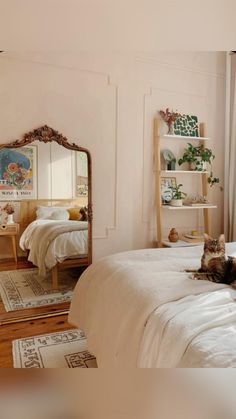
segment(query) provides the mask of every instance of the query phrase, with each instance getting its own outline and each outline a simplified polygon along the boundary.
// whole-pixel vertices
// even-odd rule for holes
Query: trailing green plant
[[[202,144],[201,145],[196,147],[189,143],[187,148],[185,148],[183,156],[178,160],[178,164],[181,165],[184,163],[194,163],[195,165],[195,170],[200,171],[204,171],[203,166],[203,162],[205,162],[209,164],[211,168],[210,174],[208,178],[208,182],[210,186],[212,186],[217,183],[219,183],[219,178],[215,177],[213,174],[212,167],[212,163],[215,157],[211,149],[207,148]]]
[[[194,163],[198,166],[200,162],[198,158],[200,157],[202,162],[208,162],[210,165],[215,157],[211,149],[207,148],[206,148],[202,145],[196,147],[189,143],[188,142],[188,147],[184,151],[183,157],[179,159],[179,165],[180,165],[186,162],[190,163]]]
[[[220,179],[219,181],[219,178],[214,177],[213,173],[211,170],[210,175],[208,178],[208,183],[210,186],[211,188],[214,184],[219,183]],[[223,190],[222,186],[220,189]]]
[[[180,190],[183,185],[181,184],[178,185],[174,186],[171,186],[172,192],[172,199],[180,200],[185,198],[188,195]]]

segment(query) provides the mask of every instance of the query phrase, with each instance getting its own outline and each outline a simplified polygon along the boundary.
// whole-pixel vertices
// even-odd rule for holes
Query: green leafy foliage
[[[220,182],[219,178],[215,177],[213,174],[212,167],[212,163],[215,157],[211,149],[207,148],[202,144],[201,145],[196,147],[189,143],[187,148],[185,148],[183,156],[178,160],[178,164],[181,165],[184,163],[194,163],[195,165],[196,170],[200,171],[204,171],[203,164],[203,162],[206,162],[210,165],[211,169],[210,175],[208,178],[208,182],[211,187],[215,184]]]
[[[174,186],[171,187],[172,191],[172,199],[177,199],[177,200],[183,199],[188,195],[180,190],[181,189],[183,185],[181,184],[178,185]]]
[[[203,162],[207,162],[211,164],[212,160],[216,157],[215,156],[210,148],[206,148],[202,145],[195,147],[192,144],[188,143],[188,147],[184,151],[183,157],[179,159],[179,165],[180,165],[186,162],[193,163],[191,162],[197,163],[199,160],[199,156]]]

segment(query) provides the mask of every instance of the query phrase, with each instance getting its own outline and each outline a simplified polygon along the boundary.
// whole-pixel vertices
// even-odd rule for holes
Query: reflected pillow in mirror
[[[36,214],[36,218],[39,219],[50,219],[51,216],[54,211],[66,211],[67,208],[62,207],[50,206],[38,206],[37,209]]]
[[[82,208],[76,207],[75,208],[71,208],[67,209],[67,210],[69,217],[70,220],[76,220],[76,221],[80,220],[81,216],[80,209]]]
[[[67,210],[55,210],[57,211],[53,211],[50,217],[49,218],[49,219],[54,220],[69,220],[69,214]]]

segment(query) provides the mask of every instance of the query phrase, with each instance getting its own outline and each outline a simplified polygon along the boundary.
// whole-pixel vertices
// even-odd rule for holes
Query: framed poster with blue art
[[[8,201],[12,200],[33,199],[37,198],[37,146],[26,146],[18,149],[10,149],[4,148],[0,150],[0,200]]]
[[[198,118],[194,115],[190,115],[184,114],[177,118],[177,119],[174,123],[174,135],[197,137],[199,136]]]

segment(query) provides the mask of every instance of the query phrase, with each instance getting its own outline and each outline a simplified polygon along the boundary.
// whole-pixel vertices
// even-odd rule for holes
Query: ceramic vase
[[[179,207],[183,205],[183,203],[182,199],[171,199],[170,204],[172,206]]]
[[[169,126],[168,124],[168,128],[167,135],[174,135],[174,125],[172,122]]]
[[[174,243],[178,241],[179,240],[179,236],[177,230],[174,228],[173,227],[170,231],[170,232],[168,237],[169,241]]]
[[[190,165],[190,170],[195,171],[197,170],[202,171],[206,171],[207,169],[207,163],[208,162],[202,161],[201,157],[197,157],[197,159],[199,163],[199,164],[194,163],[196,162],[191,162]]]
[[[7,218],[7,224],[14,224],[13,214],[9,214]]]

